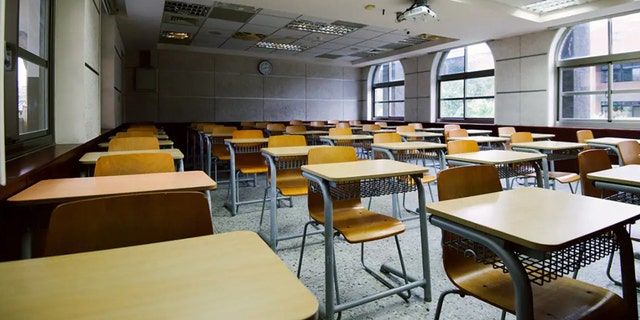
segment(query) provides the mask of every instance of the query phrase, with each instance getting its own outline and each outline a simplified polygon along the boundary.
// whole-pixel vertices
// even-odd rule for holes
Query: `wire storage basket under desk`
[[[333,182],[329,183],[329,192],[333,200],[345,200],[371,197],[410,192],[417,190],[417,186],[414,182],[412,176],[408,175],[388,177],[341,182]],[[316,183],[310,180],[311,192],[321,193],[321,187]]]
[[[542,285],[566,274],[570,273],[608,256],[619,248],[615,236],[610,231],[588,240],[558,251],[548,252],[539,252],[535,251],[527,253],[515,252],[523,265],[531,282],[538,285]],[[443,237],[443,245],[469,258],[473,258],[478,263],[490,264],[497,269],[502,269],[506,274],[508,269],[497,255],[483,245],[448,231]]]

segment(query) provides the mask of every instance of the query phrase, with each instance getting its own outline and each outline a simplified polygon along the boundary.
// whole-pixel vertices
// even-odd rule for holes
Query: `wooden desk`
[[[429,128],[417,128],[414,130],[419,131],[437,132],[444,133],[444,128],[442,127],[431,127]]]
[[[424,154],[428,152],[436,152],[440,166],[440,168],[445,168],[446,164],[445,152],[446,150],[446,144],[421,141],[413,141],[411,142],[378,143],[373,143],[371,146],[373,151],[382,152],[386,154],[388,159],[396,160],[405,162],[409,160],[416,160],[423,159]],[[416,153],[398,153],[401,151],[419,151]]]
[[[619,153],[617,146],[619,142],[630,140],[634,140],[634,139],[627,138],[607,137],[601,138],[589,139],[585,141],[588,145],[593,147],[598,148],[606,149],[611,151],[618,157],[620,166],[623,166],[622,158]],[[640,140],[636,140],[637,141],[640,143]]]
[[[387,179],[382,182],[378,179],[401,176],[411,176],[418,191],[418,208],[420,219],[421,244],[422,256],[422,279],[414,280],[410,283],[397,288],[378,293],[374,295],[360,299],[356,302],[335,304],[335,286],[333,268],[334,247],[333,242],[333,221],[332,198],[324,198],[325,218],[324,226],[325,262],[325,317],[330,320],[334,318],[334,313],[412,288],[423,287],[425,301],[431,301],[431,288],[427,224],[425,210],[425,201],[424,188],[419,179],[428,169],[424,167],[391,160],[381,159],[325,164],[305,165],[301,167],[304,176],[320,186],[322,194],[330,195],[330,189],[347,192],[348,182],[355,182],[359,187],[360,193],[347,195],[351,198],[357,198],[381,195],[377,192],[399,193],[412,190],[399,187],[382,190],[375,187],[375,183],[387,183],[393,181],[398,182],[402,179]],[[398,274],[399,272],[383,265],[386,271]]]
[[[582,245],[592,246],[587,240],[601,235],[609,231],[614,231],[620,248],[623,271],[623,296],[636,318],[638,313],[636,296],[634,263],[630,239],[624,225],[635,222],[640,216],[640,211],[637,206],[567,193],[537,188],[521,188],[511,190],[427,204],[427,211],[433,215],[429,219],[432,224],[460,235],[491,248],[501,259],[519,288],[516,292],[516,313],[519,319],[532,319],[533,306],[531,298],[531,285],[529,281],[533,275],[527,275],[520,258],[514,251],[521,252],[531,258],[546,256],[539,253],[550,254],[563,250],[574,250],[575,254],[565,251],[566,258],[560,258],[570,267],[562,270],[563,274],[568,274],[575,263],[585,263],[580,252]],[[604,251],[602,257],[609,256]]]
[[[364,130],[361,132],[374,135],[378,133],[395,133],[396,131],[397,130],[389,129],[381,129],[377,130]]]
[[[336,135],[320,136],[319,139],[324,142],[332,146],[353,146],[358,152],[359,158],[368,158],[368,152],[370,149],[370,144],[373,139],[373,136],[366,134],[356,134],[352,135]]]
[[[7,289],[0,293],[0,319],[224,319],[313,319],[317,317],[318,303],[313,295],[254,232],[238,231],[206,236],[136,246],[43,258],[0,263],[0,286]]]
[[[287,169],[299,167],[307,163],[306,158],[310,149],[321,147],[328,147],[328,145],[317,145],[313,146],[278,147],[264,148],[261,149],[262,154],[268,161],[271,173],[270,178],[270,230],[269,235],[260,234],[270,246],[275,251],[279,240],[284,240],[302,236],[302,234],[289,235],[283,236],[278,236],[277,207],[277,181],[276,183],[277,170],[280,165],[285,165]]]
[[[398,134],[402,137],[403,141],[407,142],[410,139],[414,138],[418,138],[424,141],[431,139],[435,141],[433,142],[440,143],[440,138],[444,135],[440,133],[428,132],[398,132]]]
[[[328,135],[328,131],[320,130],[308,130],[304,132],[285,132],[286,135],[301,135],[305,136],[308,145],[316,145],[321,144],[319,137],[320,136],[324,135]]]
[[[467,133],[470,135],[488,135],[492,133],[492,130],[480,129],[466,129]]]
[[[513,164],[529,162],[534,164],[539,187],[549,188],[548,167],[545,154],[540,154],[527,152],[498,150],[488,150],[484,151],[447,155],[446,158],[450,163],[458,165],[471,165],[476,164],[493,165],[497,167],[502,179],[505,178],[507,189],[510,189],[509,178],[525,173],[514,172]]]
[[[488,144],[489,149],[493,149],[491,146],[492,143],[499,143],[503,145],[502,149],[505,149],[505,143],[511,139],[507,138],[499,137],[487,136],[470,136],[466,137],[450,137],[447,139],[452,141],[459,140],[464,140],[475,141],[479,144],[483,144],[484,143]]]
[[[174,144],[175,143],[171,140],[165,139],[167,140],[158,140],[160,148],[173,148]],[[109,144],[109,142],[102,142],[98,144],[99,147],[104,148],[108,148]]]
[[[599,188],[607,189],[622,192],[626,192],[640,194],[640,165],[630,164],[609,169],[590,173],[587,174],[587,178],[594,180],[594,185]]]
[[[184,156],[180,150],[176,148],[172,148],[170,149],[148,150],[115,151],[89,152],[84,154],[79,160],[80,164],[91,166],[95,165],[99,157],[107,155],[131,154],[140,153],[158,153],[158,152],[171,154],[174,159],[176,163],[176,171],[184,171],[184,166],[183,162]],[[89,176],[92,174],[89,166],[87,174]]]
[[[240,201],[239,196],[238,187],[236,179],[236,155],[244,153],[260,153],[260,150],[268,145],[268,138],[252,138],[248,139],[225,139],[224,141],[227,146],[230,153],[230,163],[229,186],[231,193],[231,201],[223,204],[229,210],[234,217],[237,213],[238,207],[243,204],[247,204],[261,202],[263,199],[256,199],[252,200]]]
[[[542,153],[547,155],[546,161],[550,162],[548,163],[549,171],[555,171],[555,161],[559,160],[576,159],[579,152],[587,145],[583,143],[556,141],[533,141],[535,142],[512,143],[511,147],[513,151],[518,151],[538,153]]]

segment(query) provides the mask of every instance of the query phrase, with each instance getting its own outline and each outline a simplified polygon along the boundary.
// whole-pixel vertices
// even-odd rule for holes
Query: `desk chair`
[[[602,149],[591,149],[580,152],[578,155],[578,161],[580,174],[582,181],[582,194],[586,196],[616,200],[617,193],[611,190],[596,188],[593,181],[587,177],[587,174],[594,172],[613,168],[612,167],[609,156],[606,150]],[[617,285],[621,285],[621,282],[613,278],[610,271],[612,266],[614,254],[613,256],[613,252],[609,259],[606,273],[608,278]],[[632,237],[632,241],[640,241],[640,239]],[[573,276],[577,275],[577,270]]]
[[[242,121],[240,124],[241,129],[253,129],[256,125],[256,123],[251,121]]]
[[[586,143],[586,140],[594,139],[594,136],[591,130],[579,130],[577,131],[576,132],[577,142],[582,143]]]
[[[534,309],[534,319],[616,319],[624,319],[625,301],[622,298],[606,289],[567,277],[560,277],[543,285],[531,284]],[[469,295],[503,310],[502,320],[507,312],[515,314],[515,298],[514,285],[509,274],[495,268],[490,264],[479,263],[448,245],[467,241],[463,237],[447,231],[442,231],[442,259],[445,272],[457,289],[445,291],[439,297],[434,319],[439,319],[444,299],[448,294],[456,293],[462,296]],[[463,166],[443,170],[438,173],[438,194],[441,201],[494,192],[503,191],[497,170],[494,166],[479,165],[475,166]]]
[[[279,168],[276,172],[276,185],[278,193],[277,200],[286,197],[289,199],[289,207],[293,206],[291,197],[296,196],[302,196],[307,195],[308,180],[302,176],[299,166],[294,167],[296,168]],[[300,135],[284,135],[269,137],[268,144],[268,148],[279,147],[305,146],[307,145],[305,137]],[[263,198],[263,202],[258,229],[259,231],[262,225],[267,195],[271,187],[271,176],[272,172],[269,172]],[[296,159],[292,161],[302,161],[302,159]]]
[[[362,125],[361,121],[359,120],[350,120],[349,123],[351,125],[358,125],[358,126]]]
[[[364,261],[364,243],[394,236],[405,283],[408,283],[405,267],[397,235],[406,231],[403,222],[390,216],[367,210],[362,204],[361,199],[333,200],[333,226],[337,234],[341,234],[348,243],[361,243],[361,263],[364,269],[382,283],[391,288],[393,286],[368,267]],[[358,161],[355,149],[351,147],[338,147],[331,147],[311,149],[308,155],[308,164],[316,164]],[[297,273],[298,278],[300,277],[306,237],[308,226],[312,224],[324,224],[324,203],[322,194],[313,191],[316,187],[309,184],[308,197],[308,210],[312,220],[305,224]],[[340,303],[336,267],[334,258],[333,270],[336,281],[335,287],[337,303]],[[402,298],[408,299],[407,295]]]
[[[135,130],[128,130],[130,131],[122,132],[117,132],[115,136],[116,138],[133,137],[154,137],[154,132],[149,130],[139,130],[141,131]]]
[[[410,123],[407,125],[412,126],[416,129],[422,129],[423,127],[422,123]]]
[[[150,173],[171,172],[176,172],[173,156],[167,153],[134,153],[131,154],[107,155],[99,157],[96,163],[94,171],[94,176],[110,176],[117,175],[140,174]]]
[[[281,135],[286,130],[285,126],[286,128],[285,124],[281,123],[269,123],[271,124],[267,124],[266,130],[270,136],[275,135]]]
[[[236,175],[236,190],[239,190],[240,175],[244,175],[246,176],[253,175],[253,182],[255,187],[257,184],[257,174],[268,173],[268,167],[265,163],[265,159],[259,151],[257,152],[241,153],[235,152],[235,173],[229,173]],[[232,133],[232,139],[243,139],[264,138],[262,130],[237,130]],[[228,192],[228,196],[237,196],[236,203],[240,202],[239,197],[240,191],[235,195],[231,195],[229,187]],[[259,200],[255,200],[257,203]]]
[[[254,126],[255,129],[266,129],[269,123],[267,122],[256,122]]]
[[[126,130],[129,131],[149,131],[153,133],[153,134],[157,134],[158,132],[158,128],[152,125],[145,125],[143,126],[131,126]]]
[[[379,133],[374,135],[373,143],[387,143],[402,142],[401,136],[397,133]],[[436,181],[436,176],[425,173],[421,179],[422,183],[427,185],[429,192],[432,203],[435,202],[431,186],[431,182],[432,183]],[[406,204],[406,193],[403,193],[403,207],[405,211],[413,213],[418,214],[416,211],[407,209]],[[386,158],[386,155],[380,154],[376,151],[373,156],[374,159]],[[407,152],[413,152],[418,153],[418,150],[413,151],[399,151],[400,157]],[[368,209],[369,207],[370,209],[371,199],[370,197]],[[407,182],[413,185],[413,180]],[[435,168],[435,162],[434,165]]]
[[[498,136],[507,135],[511,136],[510,135],[516,132],[516,129],[513,127],[499,127],[498,130]]]
[[[229,151],[224,143],[224,138],[212,138],[211,149],[211,155],[209,155],[213,161],[214,176],[214,180],[219,183],[229,181],[219,181],[218,176],[219,171],[218,167],[222,162],[227,163],[230,161],[230,155]],[[221,133],[233,133],[238,129],[234,126],[216,126],[210,128],[210,131],[206,131],[204,132],[212,134]]]
[[[454,130],[450,130],[449,133],[448,137],[468,137],[469,135],[466,129],[452,129]]]
[[[350,128],[351,124],[347,122],[340,122],[335,124],[335,128]]]
[[[378,125],[383,128],[388,126],[387,123],[388,122],[375,122],[374,124]]]
[[[407,125],[403,126],[399,126],[396,128],[396,132],[399,133],[403,132],[407,133],[411,133],[416,132],[415,127],[415,126],[410,125]],[[421,138],[415,137],[411,138],[408,138],[405,140],[410,141],[421,141]]]
[[[456,154],[463,153],[476,152],[480,151],[477,141],[471,140],[456,140],[452,141],[447,141],[447,154]]]
[[[305,126],[303,125],[290,125],[285,127],[285,132],[288,133],[305,132],[307,131]]]
[[[44,248],[44,256],[51,256],[107,249],[166,241],[212,234],[213,228],[208,200],[204,193],[193,191],[174,192],[131,194],[97,198],[68,202],[57,206],[52,212]]]
[[[381,130],[381,126],[376,124],[365,124],[364,126],[363,124],[362,130],[366,132],[367,131]]]
[[[623,165],[634,164],[640,164],[640,142],[633,140],[629,140],[627,141],[623,141],[617,144],[617,146]]]
[[[461,129],[459,124],[448,124],[443,126],[444,132],[444,139],[445,143],[448,141],[449,133],[452,130]]]
[[[578,189],[576,185],[575,190],[572,183],[576,182],[579,186],[580,180],[580,175],[572,172],[548,171],[549,180],[553,181],[552,187],[555,191],[555,182],[564,184],[568,184],[572,193],[576,193]],[[534,140],[530,132],[516,132],[511,135],[511,143],[533,142]],[[530,173],[525,175],[525,179],[532,178],[536,177],[535,173]]]
[[[120,151],[143,150],[159,150],[159,140],[155,137],[124,137],[122,138],[116,138],[109,140],[108,151]]]
[[[291,125],[303,125],[303,124],[302,120],[290,120],[289,123]]]
[[[325,125],[324,121],[311,121],[310,124],[311,127],[324,127]]]

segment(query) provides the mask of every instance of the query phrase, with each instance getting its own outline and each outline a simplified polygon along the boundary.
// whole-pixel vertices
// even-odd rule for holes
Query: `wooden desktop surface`
[[[115,249],[0,263],[0,287],[4,288],[0,294],[0,319],[275,319],[315,319],[318,308],[318,302],[311,292],[304,286],[270,248],[253,232],[240,231]]]
[[[498,137],[490,136],[469,136],[467,137],[449,137],[448,139],[452,141],[457,140],[464,140],[475,141],[479,143],[483,143],[502,142],[506,142],[510,140],[509,138]]]
[[[137,153],[167,153],[171,154],[174,160],[180,160],[184,158],[184,154],[180,150],[176,148],[169,149],[142,150],[118,151],[89,152],[84,154],[78,161],[82,164],[95,164],[99,157],[107,155],[134,154]]]
[[[321,139],[325,139],[337,141],[342,140],[373,140],[373,136],[369,135],[336,135],[330,136],[332,135],[328,135],[326,136],[322,136],[318,137]]]
[[[432,138],[441,137],[444,135],[440,133],[430,132],[398,132],[399,135],[403,137],[412,138]]]
[[[310,149],[322,147],[331,147],[328,145],[314,145],[310,146],[304,146],[282,147],[275,147],[263,148],[260,150],[264,153],[274,157],[302,156],[306,156]]]
[[[159,145],[160,147],[173,146],[174,144],[175,143],[171,140],[159,140]],[[98,144],[99,147],[104,148],[108,148],[109,144],[109,142],[102,142]]]
[[[551,139],[555,137],[555,134],[537,133],[531,133],[532,137],[534,140]],[[511,136],[511,134],[500,134],[499,137],[510,138]]]
[[[589,139],[585,141],[588,144],[593,144],[606,145],[615,146],[620,142],[629,140],[633,140],[635,139],[625,138],[607,137],[603,137],[601,138]],[[639,142],[640,142],[640,140],[635,140]]]
[[[557,141],[535,141],[533,142],[511,143],[511,147],[517,147],[533,149],[542,150],[556,150],[577,149],[582,148],[588,145],[584,143],[571,142]]]
[[[608,182],[639,187],[640,187],[640,165],[636,165],[630,164],[610,169],[589,173],[587,174],[587,178],[599,181]]]
[[[446,148],[446,144],[437,143],[421,141],[413,141],[409,142],[404,142],[382,143],[374,143],[370,146],[378,148],[392,150],[406,150],[429,149],[441,149]]]
[[[539,188],[521,188],[505,191],[431,203],[427,203],[427,211],[432,214],[463,225],[526,247],[541,251],[554,251],[583,240],[590,235],[594,235],[612,226],[637,220],[640,216],[640,210],[634,205]]]
[[[480,164],[487,164],[491,165],[502,164],[516,163],[520,162],[538,160],[546,158],[546,155],[537,153],[502,150],[488,150],[484,151],[446,155],[446,159],[455,161],[459,161]]]
[[[302,171],[315,175],[329,181],[354,181],[364,179],[371,179],[383,177],[407,175],[420,174],[428,172],[428,168],[424,167],[397,161],[385,159],[379,159],[377,160],[365,160],[337,163],[305,165],[301,166]]]
[[[217,183],[202,171],[185,171],[181,172],[153,173],[129,175],[71,178],[42,180],[6,200],[11,203],[28,205],[50,203],[59,203],[93,197],[133,193],[172,191],[202,191],[216,189]]]
[[[247,143],[245,144],[254,143],[266,143],[268,142],[268,138],[244,138],[240,139],[226,139],[223,141],[228,142],[234,144],[242,144]]]
[[[320,130],[308,130],[304,132],[285,132],[285,134],[292,135],[327,135],[328,133],[328,131]]]

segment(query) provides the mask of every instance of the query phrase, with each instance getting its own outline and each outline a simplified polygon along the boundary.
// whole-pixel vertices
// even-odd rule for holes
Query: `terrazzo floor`
[[[424,292],[420,289],[414,289],[408,303],[394,295],[343,311],[341,319],[433,319],[437,301],[441,292],[454,288],[444,273],[441,262],[440,229],[429,224],[428,231],[431,277],[431,288],[432,298],[430,302],[424,302]],[[336,238],[335,248],[341,299],[347,302],[386,288],[362,269],[360,262],[360,246],[349,244],[341,238]],[[223,204],[227,196],[228,184],[220,183],[218,189],[212,193],[213,222],[217,233],[239,230],[268,231],[268,202],[265,212],[265,221],[259,230],[259,224],[262,202],[240,206],[236,216],[232,216]],[[308,238],[303,261],[301,280],[308,289],[315,295],[320,303],[324,303],[324,251],[323,236],[314,234]],[[501,311],[472,297],[461,297],[457,295],[450,295],[446,298],[440,319],[500,319]],[[399,237],[408,273],[412,275],[419,275],[421,270],[420,235],[417,219],[405,221],[406,229]],[[308,217],[306,206],[306,197],[293,197],[293,207],[278,208],[279,234],[300,234]],[[376,268],[382,264],[387,263],[398,266],[398,258],[393,239],[389,238],[366,244],[366,254],[367,264]],[[621,295],[621,288],[613,284],[605,275],[607,259],[603,259],[580,270],[578,279],[604,287]],[[300,251],[301,237],[288,240],[279,241],[276,253],[294,274],[297,270]],[[265,176],[259,176],[257,187],[247,186],[240,188],[241,199],[262,199],[266,180]],[[391,213],[391,196],[373,198],[371,209],[383,213]],[[417,191],[407,195],[407,207],[416,209],[417,205]],[[559,185],[557,192],[570,192],[568,186]],[[633,225],[632,234],[638,234],[638,227]],[[434,196],[437,200],[437,186],[433,185]],[[619,268],[616,263],[613,268],[615,277]],[[636,270],[640,270],[640,261],[636,259]],[[634,251],[640,251],[640,246],[634,244]],[[507,315],[507,319],[515,319],[514,315]],[[412,215],[405,212],[404,218]],[[431,201],[428,194],[426,200]]]

